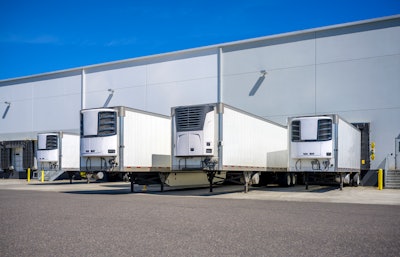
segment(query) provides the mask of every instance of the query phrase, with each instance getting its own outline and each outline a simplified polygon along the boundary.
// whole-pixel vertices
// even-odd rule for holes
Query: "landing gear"
[[[134,191],[134,184],[135,180],[133,174],[134,173],[129,173],[128,177],[129,176],[130,185],[131,193],[135,192]]]
[[[164,186],[167,179],[170,173],[162,172],[159,173],[160,183],[160,188],[161,192],[164,192]]]
[[[210,192],[213,192],[213,180],[216,175],[217,172],[215,171],[207,171],[207,178],[209,182],[209,186]]]
[[[243,171],[244,181],[244,192],[247,193],[248,193],[249,189],[250,182],[252,178],[252,172],[245,171],[244,173]]]
[[[309,176],[307,172],[304,174],[304,178],[305,188],[307,191],[309,187]]]
[[[341,192],[343,190],[344,180],[343,182],[344,179],[341,173],[340,176],[340,188]]]
[[[73,176],[74,176],[74,172],[68,171],[67,174],[68,172],[69,181],[70,179],[70,184],[72,184]]]

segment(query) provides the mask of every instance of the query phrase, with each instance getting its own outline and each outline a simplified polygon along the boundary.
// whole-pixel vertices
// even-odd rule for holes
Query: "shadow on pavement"
[[[77,194],[94,195],[116,195],[125,194],[129,194],[131,193],[129,189],[118,189],[120,190],[114,189],[116,190],[91,190],[73,191],[63,191],[62,193],[73,194]]]
[[[176,196],[213,196],[234,193],[238,193],[243,192],[243,187],[233,186],[216,186],[213,188],[213,192],[209,192],[209,187],[182,188],[176,188],[166,187],[162,192],[159,186],[149,186],[147,190],[142,190],[142,186],[135,185],[133,194],[130,190],[130,184],[122,185],[112,185],[108,184],[106,185],[98,185],[101,186],[112,189],[95,189],[91,188],[90,190],[70,190],[62,191],[63,193],[74,194],[88,194],[105,195],[128,194],[132,194],[132,195],[139,194],[155,195]]]
[[[213,192],[209,192],[209,186],[189,187],[184,188],[180,187],[173,187],[165,186],[163,191],[161,191],[160,185],[149,185],[146,190],[143,190],[143,186],[135,184],[133,194],[130,189],[130,183],[126,182],[110,182],[94,181],[89,183],[85,180],[74,181],[70,184],[68,180],[62,181],[28,184],[31,186],[40,186],[42,187],[62,185],[64,188],[60,192],[71,194],[106,195],[129,194],[135,195],[136,194],[161,195],[170,196],[213,196],[237,193],[244,193],[244,189],[243,185],[213,185]],[[266,186],[251,186],[249,192],[255,191],[260,192],[268,192],[319,193],[317,194],[338,190],[338,186],[331,186],[309,185],[309,189],[306,190],[304,185],[298,185],[290,187],[282,187],[275,185],[270,185]],[[67,188],[69,184],[71,188]],[[86,184],[89,188],[85,188]]]
[[[327,186],[313,185],[309,185],[309,189],[307,190],[306,190],[304,185],[297,185],[292,187],[288,187],[270,186],[260,188],[265,190],[261,190],[264,191],[283,192],[295,192],[300,193],[298,192],[303,192],[308,193],[306,192],[313,193],[323,193],[336,190],[339,188],[336,186]]]

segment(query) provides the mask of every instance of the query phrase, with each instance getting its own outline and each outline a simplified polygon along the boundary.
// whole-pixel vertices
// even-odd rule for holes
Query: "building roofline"
[[[332,25],[308,29],[282,33],[259,37],[254,38],[223,43],[181,50],[169,52],[137,57],[114,61],[90,65],[67,69],[19,77],[2,80],[0,80],[0,83],[4,83],[11,82],[15,83],[19,80],[38,79],[44,77],[76,72],[109,66],[128,63],[130,62],[143,61],[160,58],[168,57],[170,56],[187,54],[195,52],[215,50],[226,47],[230,47],[239,45],[280,38],[295,36],[303,34],[315,33],[329,30],[349,27],[385,21],[400,19],[400,13],[395,15],[387,16],[376,18],[351,22]]]

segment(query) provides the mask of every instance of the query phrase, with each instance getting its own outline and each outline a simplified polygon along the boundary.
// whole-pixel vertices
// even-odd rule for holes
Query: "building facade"
[[[400,166],[400,64],[400,15],[270,36],[223,44],[72,69],[0,81],[0,140],[4,149],[14,149],[2,155],[1,163],[6,159],[14,164],[16,170],[23,169],[23,152],[26,147],[22,142],[29,140],[35,141],[39,132],[60,131],[79,133],[80,127],[79,110],[84,109],[111,106],[125,106],[170,116],[171,107],[189,105],[222,102],[279,123],[286,125],[288,117],[321,114],[338,114],[351,123],[356,123],[364,132],[365,168],[373,170],[390,166]],[[13,141],[22,143],[9,143]]]

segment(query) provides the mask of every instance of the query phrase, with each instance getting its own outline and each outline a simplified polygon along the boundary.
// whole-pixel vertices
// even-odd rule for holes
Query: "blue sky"
[[[184,1],[174,0],[165,1],[159,0],[133,0],[129,1],[117,0],[70,0],[66,1],[48,0],[0,0],[0,80],[61,70],[155,54],[163,53],[276,34],[392,15],[400,14],[400,0],[340,0],[332,1],[310,0],[297,1],[283,0],[226,0],[188,0]]]

